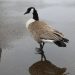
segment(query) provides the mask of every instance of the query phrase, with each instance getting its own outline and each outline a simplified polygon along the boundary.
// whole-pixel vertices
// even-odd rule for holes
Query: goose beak
[[[28,13],[26,12],[25,12],[24,15]]]

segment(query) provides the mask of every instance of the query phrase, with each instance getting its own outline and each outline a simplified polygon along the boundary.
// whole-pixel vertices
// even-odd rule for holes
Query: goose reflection
[[[1,60],[2,49],[0,47],[0,62]]]
[[[52,63],[48,60],[47,60],[43,50],[40,50],[40,48],[37,48],[38,55],[39,53],[41,56],[41,60],[35,63],[29,67],[29,71],[31,75],[67,75],[68,73],[65,74],[66,70],[66,68],[62,68],[58,67],[54,64]],[[44,59],[44,60],[43,61],[43,59]]]
[[[29,67],[29,71],[31,75],[66,75],[68,74],[65,74],[66,70],[66,68],[62,68],[58,67],[49,61],[47,60],[43,60],[45,61],[39,61],[35,63],[31,66]]]

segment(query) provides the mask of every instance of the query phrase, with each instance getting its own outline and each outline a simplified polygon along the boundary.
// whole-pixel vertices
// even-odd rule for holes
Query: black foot
[[[43,52],[40,48],[36,48],[37,54],[42,54]]]
[[[44,53],[43,49],[39,48],[36,48],[37,53],[35,54],[40,54],[41,56],[41,61],[46,60],[46,57]]]

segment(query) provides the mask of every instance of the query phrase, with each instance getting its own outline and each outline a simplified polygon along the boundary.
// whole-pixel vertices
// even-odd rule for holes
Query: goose
[[[69,42],[69,40],[68,39],[64,37],[63,33],[60,32],[51,26],[50,26],[46,23],[42,21],[39,20],[39,17],[37,11],[34,7],[29,7],[25,13],[24,12],[24,16],[25,14],[29,14],[32,10],[33,11],[32,14],[33,14],[33,18],[29,19],[26,23],[26,27],[27,29],[32,35],[35,41],[37,41],[37,42],[42,50],[43,48],[45,43],[50,42],[51,42],[58,46],[59,47],[66,47],[67,45],[65,44]]]

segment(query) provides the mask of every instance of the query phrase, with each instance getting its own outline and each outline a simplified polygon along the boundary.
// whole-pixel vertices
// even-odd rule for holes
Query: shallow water
[[[43,1],[41,5],[41,3],[40,0],[38,1],[40,2],[36,1],[34,3],[29,1],[30,2],[24,1],[20,2],[10,1],[0,1],[0,47],[4,49],[1,50],[0,48],[0,55],[1,59],[0,62],[0,75],[30,75],[29,72],[29,67],[31,67],[31,65],[41,60],[40,55],[36,54],[35,48],[39,46],[38,45],[31,37],[25,28],[25,23],[31,16],[32,15],[28,15],[24,16],[23,13],[26,11],[27,7],[31,6],[35,6],[38,10],[39,15],[41,20],[43,20],[55,27],[60,31],[64,33],[65,35],[70,41],[66,48],[60,48],[56,46],[53,44],[46,44],[44,48],[45,54],[48,60],[55,65],[60,68],[64,68],[65,66],[66,70],[67,68],[66,73],[69,73],[69,75],[75,75],[75,45],[74,47],[75,40],[74,42],[75,36],[74,34],[75,30],[75,7],[73,6],[66,6],[54,4],[53,5],[49,4],[47,5],[48,2],[45,4]]]

